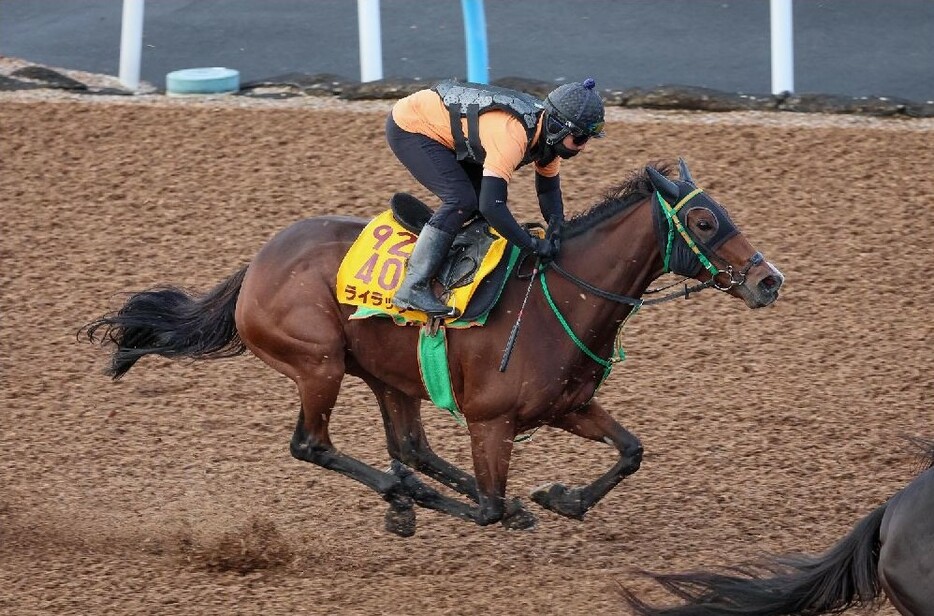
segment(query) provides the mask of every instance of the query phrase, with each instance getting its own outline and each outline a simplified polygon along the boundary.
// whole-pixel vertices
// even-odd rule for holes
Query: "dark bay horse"
[[[334,282],[341,260],[368,221],[350,217],[324,216],[301,220],[275,235],[248,265],[202,296],[176,288],[158,288],[131,295],[122,308],[85,326],[89,339],[114,347],[109,374],[115,379],[124,375],[142,356],[154,354],[172,358],[218,358],[249,351],[296,383],[301,405],[290,449],[293,456],[343,474],[370,487],[389,503],[386,528],[406,537],[415,531],[415,504],[484,525],[500,521],[509,528],[534,527],[535,517],[516,499],[506,499],[506,482],[515,437],[545,424],[615,447],[620,457],[607,472],[588,485],[570,488],[555,482],[533,491],[532,500],[555,513],[579,519],[625,477],[639,469],[643,451],[640,441],[616,421],[593,396],[618,357],[617,333],[653,281],[669,270],[743,300],[752,309],[775,302],[784,278],[737,229],[722,206],[696,187],[685,162],[680,162],[680,179],[669,178],[669,166],[647,166],[615,189],[603,202],[565,223],[560,256],[532,280],[510,278],[483,327],[446,331],[451,385],[471,438],[473,475],[443,460],[430,448],[420,417],[421,402],[429,398],[420,374],[416,348],[418,328],[400,326],[385,318],[348,320],[356,308],[337,301]],[[345,373],[361,378],[374,392],[381,412],[392,462],[388,471],[379,470],[334,448],[327,428]],[[503,348],[521,310],[524,334],[517,337],[506,372],[499,371]],[[466,496],[472,503],[447,496],[422,482],[412,468]]]
[[[912,482],[858,522],[844,538],[822,555],[776,557],[717,573],[703,571],[671,574],[647,574],[685,602],[682,606],[652,607],[628,592],[623,593],[634,613],[643,616],[745,616],[815,615],[841,612],[853,607],[872,605],[885,594],[900,614],[907,616],[934,616],[934,441],[914,440],[924,451],[924,469]]]

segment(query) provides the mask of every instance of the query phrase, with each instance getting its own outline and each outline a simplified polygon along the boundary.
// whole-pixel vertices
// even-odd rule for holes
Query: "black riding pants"
[[[431,226],[455,234],[464,224],[479,211],[478,199],[482,177],[482,166],[472,163],[457,161],[455,153],[440,143],[424,135],[405,131],[397,125],[390,114],[386,123],[386,137],[391,150],[418,182],[438,197],[442,203],[428,222]]]

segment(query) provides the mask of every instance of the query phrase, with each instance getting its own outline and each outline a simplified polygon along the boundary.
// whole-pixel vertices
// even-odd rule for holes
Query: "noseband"
[[[726,274],[729,278],[729,284],[725,285],[721,285],[716,282],[713,283],[713,288],[722,291],[729,291],[731,288],[745,284],[747,275],[751,268],[764,262],[764,257],[761,252],[755,252],[747,261],[738,273],[738,277],[733,276],[734,271],[732,265],[727,264],[725,270],[719,270],[718,274]],[[710,279],[716,281],[716,275]]]

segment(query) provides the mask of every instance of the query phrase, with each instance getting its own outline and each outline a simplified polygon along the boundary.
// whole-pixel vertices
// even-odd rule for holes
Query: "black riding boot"
[[[437,298],[431,288],[431,282],[453,242],[454,235],[426,224],[419,235],[407,264],[404,278],[392,301],[396,307],[422,311],[431,315],[445,315],[451,313],[451,309]]]

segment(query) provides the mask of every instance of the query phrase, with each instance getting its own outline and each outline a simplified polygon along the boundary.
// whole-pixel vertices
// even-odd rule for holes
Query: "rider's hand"
[[[561,241],[561,234],[563,223],[562,217],[556,216],[548,221],[548,227],[546,231],[544,240],[535,238],[536,245],[534,252],[544,261],[553,260],[559,253]]]
[[[533,251],[538,257],[546,261],[551,260],[558,254],[558,247],[551,239],[533,238],[534,246]]]

